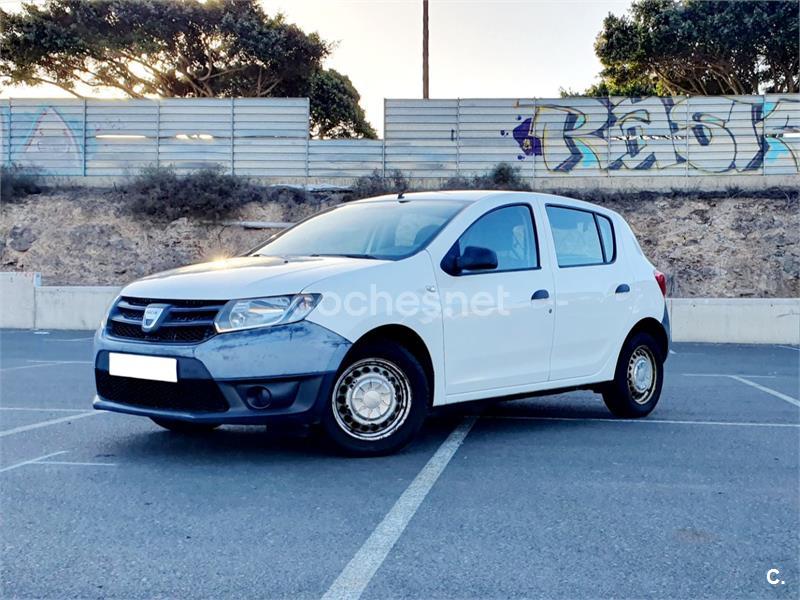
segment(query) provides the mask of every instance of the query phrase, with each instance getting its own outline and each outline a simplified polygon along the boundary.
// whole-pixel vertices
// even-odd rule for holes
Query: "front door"
[[[497,258],[497,267],[447,271],[437,266],[437,282],[443,315],[446,391],[450,401],[485,395],[478,393],[497,389],[499,394],[514,393],[513,387],[547,381],[554,323],[552,272],[541,268],[533,215],[529,204],[514,204],[493,209],[476,220],[459,238],[448,253],[446,260],[462,255],[467,247],[492,250]]]

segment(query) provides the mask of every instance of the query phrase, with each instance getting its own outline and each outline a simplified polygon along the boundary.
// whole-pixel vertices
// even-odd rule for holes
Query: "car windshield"
[[[461,201],[449,200],[394,200],[346,204],[314,216],[279,234],[253,253],[257,255],[286,256],[344,256],[395,260],[409,256],[421,250],[465,204]]]

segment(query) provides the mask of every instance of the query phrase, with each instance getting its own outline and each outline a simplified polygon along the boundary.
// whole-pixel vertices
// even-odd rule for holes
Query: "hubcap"
[[[653,355],[649,348],[645,346],[639,346],[634,350],[629,361],[627,374],[628,386],[634,401],[640,404],[646,404],[650,399],[655,388],[656,379],[655,360]]]
[[[335,385],[332,399],[335,419],[342,430],[352,437],[363,440],[375,440],[384,438],[392,434],[403,424],[409,413],[411,398],[410,383],[404,373],[394,364],[383,359],[374,358],[358,361],[346,369]]]

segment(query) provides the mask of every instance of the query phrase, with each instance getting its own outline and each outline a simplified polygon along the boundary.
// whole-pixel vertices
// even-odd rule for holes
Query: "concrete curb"
[[[667,300],[674,341],[690,342],[781,344],[800,344],[800,299],[714,298],[676,298]],[[97,328],[105,312],[121,288],[110,286],[41,286],[39,273],[0,273],[0,328],[92,330]]]

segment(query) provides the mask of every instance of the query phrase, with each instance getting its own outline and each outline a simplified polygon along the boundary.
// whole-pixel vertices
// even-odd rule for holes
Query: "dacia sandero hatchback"
[[[180,268],[140,279],[123,288],[95,337],[96,408],[149,417],[159,425],[177,432],[208,432],[223,424],[318,424],[337,447],[356,455],[384,454],[401,448],[418,433],[431,407],[480,399],[525,397],[534,393],[587,389],[600,393],[611,413],[624,418],[644,417],[654,409],[661,393],[669,336],[665,279],[644,256],[629,226],[617,213],[589,203],[546,194],[490,191],[452,191],[385,196],[347,203],[315,215],[278,234],[246,256]]]

